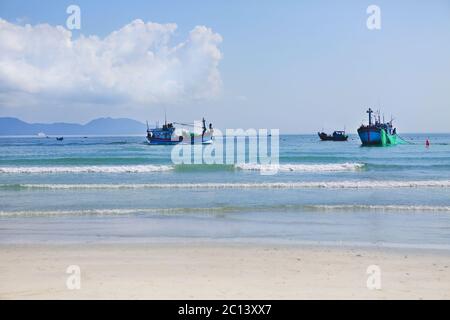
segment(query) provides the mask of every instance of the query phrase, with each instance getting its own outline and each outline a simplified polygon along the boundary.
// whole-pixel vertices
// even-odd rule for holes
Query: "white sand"
[[[363,249],[291,246],[197,244],[121,245],[0,245],[0,299],[79,299],[83,298],[92,299],[262,299],[419,299],[450,299],[450,253],[443,251],[422,251],[401,249]],[[66,286],[66,268],[70,265],[78,265],[81,269],[81,290],[69,290]],[[381,269],[381,290],[369,290],[366,285],[368,276],[366,270],[369,265],[378,265]]]

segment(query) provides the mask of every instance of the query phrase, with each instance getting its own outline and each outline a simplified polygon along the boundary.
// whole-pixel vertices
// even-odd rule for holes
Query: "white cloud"
[[[153,104],[173,104],[191,100],[211,98],[220,94],[221,80],[218,65],[222,55],[218,47],[222,40],[220,35],[203,26],[198,26],[193,29],[185,41],[173,45],[171,40],[176,29],[176,24],[145,23],[141,20],[136,20],[102,39],[96,36],[82,36],[73,40],[71,32],[60,26],[40,25],[18,25],[0,19],[0,106],[21,105],[21,101],[38,105],[51,101],[64,105],[80,102],[105,104],[114,103],[130,103],[145,106]]]

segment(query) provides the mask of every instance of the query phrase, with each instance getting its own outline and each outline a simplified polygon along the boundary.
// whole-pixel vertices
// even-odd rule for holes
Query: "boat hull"
[[[212,144],[213,142],[213,138],[212,134],[208,133],[203,136],[199,135],[193,135],[185,137],[181,136],[177,138],[172,138],[174,139],[151,137],[147,137],[147,142],[151,145],[174,145],[182,143],[183,144]]]
[[[347,135],[329,135],[325,133],[318,133],[319,138],[323,141],[347,141],[348,137]]]
[[[151,145],[175,145],[180,143],[180,141],[173,141],[169,139],[170,140],[163,139],[151,138],[147,138],[147,142]]]
[[[381,130],[379,129],[374,128],[366,129],[361,129],[361,128],[358,130],[358,134],[360,138],[362,145],[368,146],[373,145],[381,145]]]
[[[380,128],[370,127],[366,127],[358,129],[358,134],[360,138],[361,142],[363,146],[384,146],[393,145],[397,144],[397,136],[387,133],[384,129]]]

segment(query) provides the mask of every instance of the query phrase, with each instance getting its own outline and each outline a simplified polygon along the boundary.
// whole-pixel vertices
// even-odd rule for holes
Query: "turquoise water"
[[[289,135],[280,137],[280,171],[274,175],[262,175],[259,166],[231,165],[174,165],[171,160],[172,146],[151,146],[146,144],[144,137],[66,137],[61,143],[52,138],[0,137],[0,243],[139,242],[206,241],[285,243],[312,243],[450,248],[450,135],[411,135],[404,135],[407,144],[383,148],[362,148],[356,135],[351,135],[349,142],[319,142],[317,135]],[[431,142],[430,148],[425,148],[425,141],[428,136]]]

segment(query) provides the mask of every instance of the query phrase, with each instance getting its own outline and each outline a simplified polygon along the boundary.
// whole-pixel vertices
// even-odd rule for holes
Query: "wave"
[[[273,170],[281,172],[325,172],[348,171],[354,171],[361,170],[365,168],[365,164],[361,163],[342,163],[338,164],[280,164],[276,165],[270,164],[265,165],[259,164],[237,164],[236,168],[243,170],[258,171],[273,171]]]
[[[147,173],[174,170],[182,172],[195,171],[223,171],[238,170],[261,171],[268,171],[275,170],[281,172],[323,172],[354,171],[364,169],[365,164],[357,163],[343,163],[341,164],[282,164],[278,165],[244,164],[229,165],[227,164],[193,164],[171,165],[121,165],[111,166],[101,165],[79,166],[28,166],[0,167],[0,173],[8,174],[45,173],[45,174],[52,173]]]
[[[235,206],[213,207],[206,207],[202,208],[190,207],[158,208],[133,208],[93,209],[69,210],[58,210],[4,211],[0,211],[0,217],[54,217],[77,216],[123,216],[153,214],[161,215],[180,214],[219,214],[230,213],[253,212],[300,212],[323,211],[392,211],[396,212],[400,211],[409,212],[450,212],[450,206],[401,205],[359,205],[352,204],[350,205],[285,205],[263,206]]]
[[[411,159],[409,164],[377,164],[379,163],[368,164],[367,167],[369,169],[373,169],[375,170],[382,169],[383,171],[388,170],[392,171],[403,170],[418,169],[423,170],[428,169],[441,170],[448,169],[450,168],[450,164],[436,164],[432,163],[422,164],[423,163],[411,164],[412,160]],[[437,160],[442,161],[441,157],[438,159],[434,159]],[[406,159],[400,159],[403,161]]]
[[[33,174],[40,173],[38,174],[47,173],[142,173],[159,172],[173,170],[173,166],[167,165],[135,165],[131,166],[127,165],[128,166],[61,166],[47,167],[43,166],[17,167],[0,167],[0,173],[13,174]]]
[[[351,181],[301,182],[272,182],[250,183],[163,183],[141,184],[4,184],[0,185],[0,189],[5,190],[47,189],[55,190],[62,189],[296,189],[313,188],[336,189],[370,189],[393,188],[450,188],[450,180],[397,181],[380,181],[360,180],[358,181]]]
[[[149,160],[144,157],[128,158],[124,157],[118,158],[111,158],[101,157],[99,158],[66,158],[44,159],[24,159],[16,161],[17,166],[6,166],[0,167],[0,174],[21,174],[32,173],[36,174],[67,173],[144,173],[168,171],[187,172],[239,171],[272,172],[279,172],[283,173],[290,172],[320,173],[361,171],[366,170],[386,170],[395,171],[409,169],[427,169],[444,170],[450,168],[450,165],[444,164],[414,165],[367,164],[363,163],[312,164],[281,164],[277,165],[247,164],[182,164],[178,165],[166,164],[144,164]],[[155,158],[151,160],[161,162],[165,159]],[[45,163],[45,166],[39,165]]]
[[[175,165],[175,170],[184,172],[193,171],[231,171],[236,170],[241,171],[258,171],[263,172],[267,171],[290,172],[326,172],[353,171],[365,169],[365,164],[361,163],[351,163],[329,164],[250,164],[245,163],[241,164],[189,164]]]
[[[270,164],[181,164],[177,165],[169,164],[163,164],[166,158],[160,157],[155,157],[149,158],[144,156],[134,157],[127,157],[75,157],[53,158],[36,158],[12,160],[0,160],[0,173],[62,173],[97,172],[101,173],[116,172],[127,172],[140,173],[173,170],[180,172],[221,171],[254,171],[263,172],[267,171],[290,172],[308,172],[317,173],[371,170],[393,171],[415,169],[426,170],[424,169],[441,170],[450,169],[450,164],[438,163],[414,164],[411,159],[409,163],[397,164],[366,163],[354,162],[330,163],[292,163]],[[161,166],[160,170],[156,167]],[[150,160],[154,163],[150,164]]]
[[[230,165],[226,164],[181,164],[179,165],[175,165],[174,167],[175,171],[180,172],[189,172],[208,171],[233,171],[236,169],[235,165],[231,164]]]
[[[343,210],[347,211],[358,210],[388,211],[439,211],[450,212],[450,206],[437,206],[415,205],[365,205],[354,204],[350,205],[312,205],[304,206],[308,209],[322,210],[326,211]]]
[[[171,212],[169,209],[158,209],[155,208],[151,209],[96,209],[74,210],[61,210],[41,211],[37,210],[25,211],[0,211],[0,217],[28,217],[51,216],[106,216],[129,215],[143,213],[154,213],[159,212],[164,213],[165,210],[167,213]],[[177,208],[173,208],[175,209],[173,212],[177,212]]]
[[[74,216],[107,215],[125,215],[129,214],[136,213],[137,210],[131,209],[93,209],[89,210],[64,210],[42,211],[33,210],[31,211],[0,211],[0,217],[21,217],[54,216]]]
[[[251,211],[272,211],[278,208],[274,206],[264,207],[241,207],[225,206],[223,207],[185,207],[163,208],[139,208],[125,209],[121,208],[107,209],[92,209],[70,210],[38,210],[24,211],[26,210],[18,211],[0,211],[0,217],[23,217],[56,216],[120,216],[150,214],[162,214],[166,215],[170,214],[195,213],[210,214],[231,213]],[[281,211],[284,206],[280,206]]]

